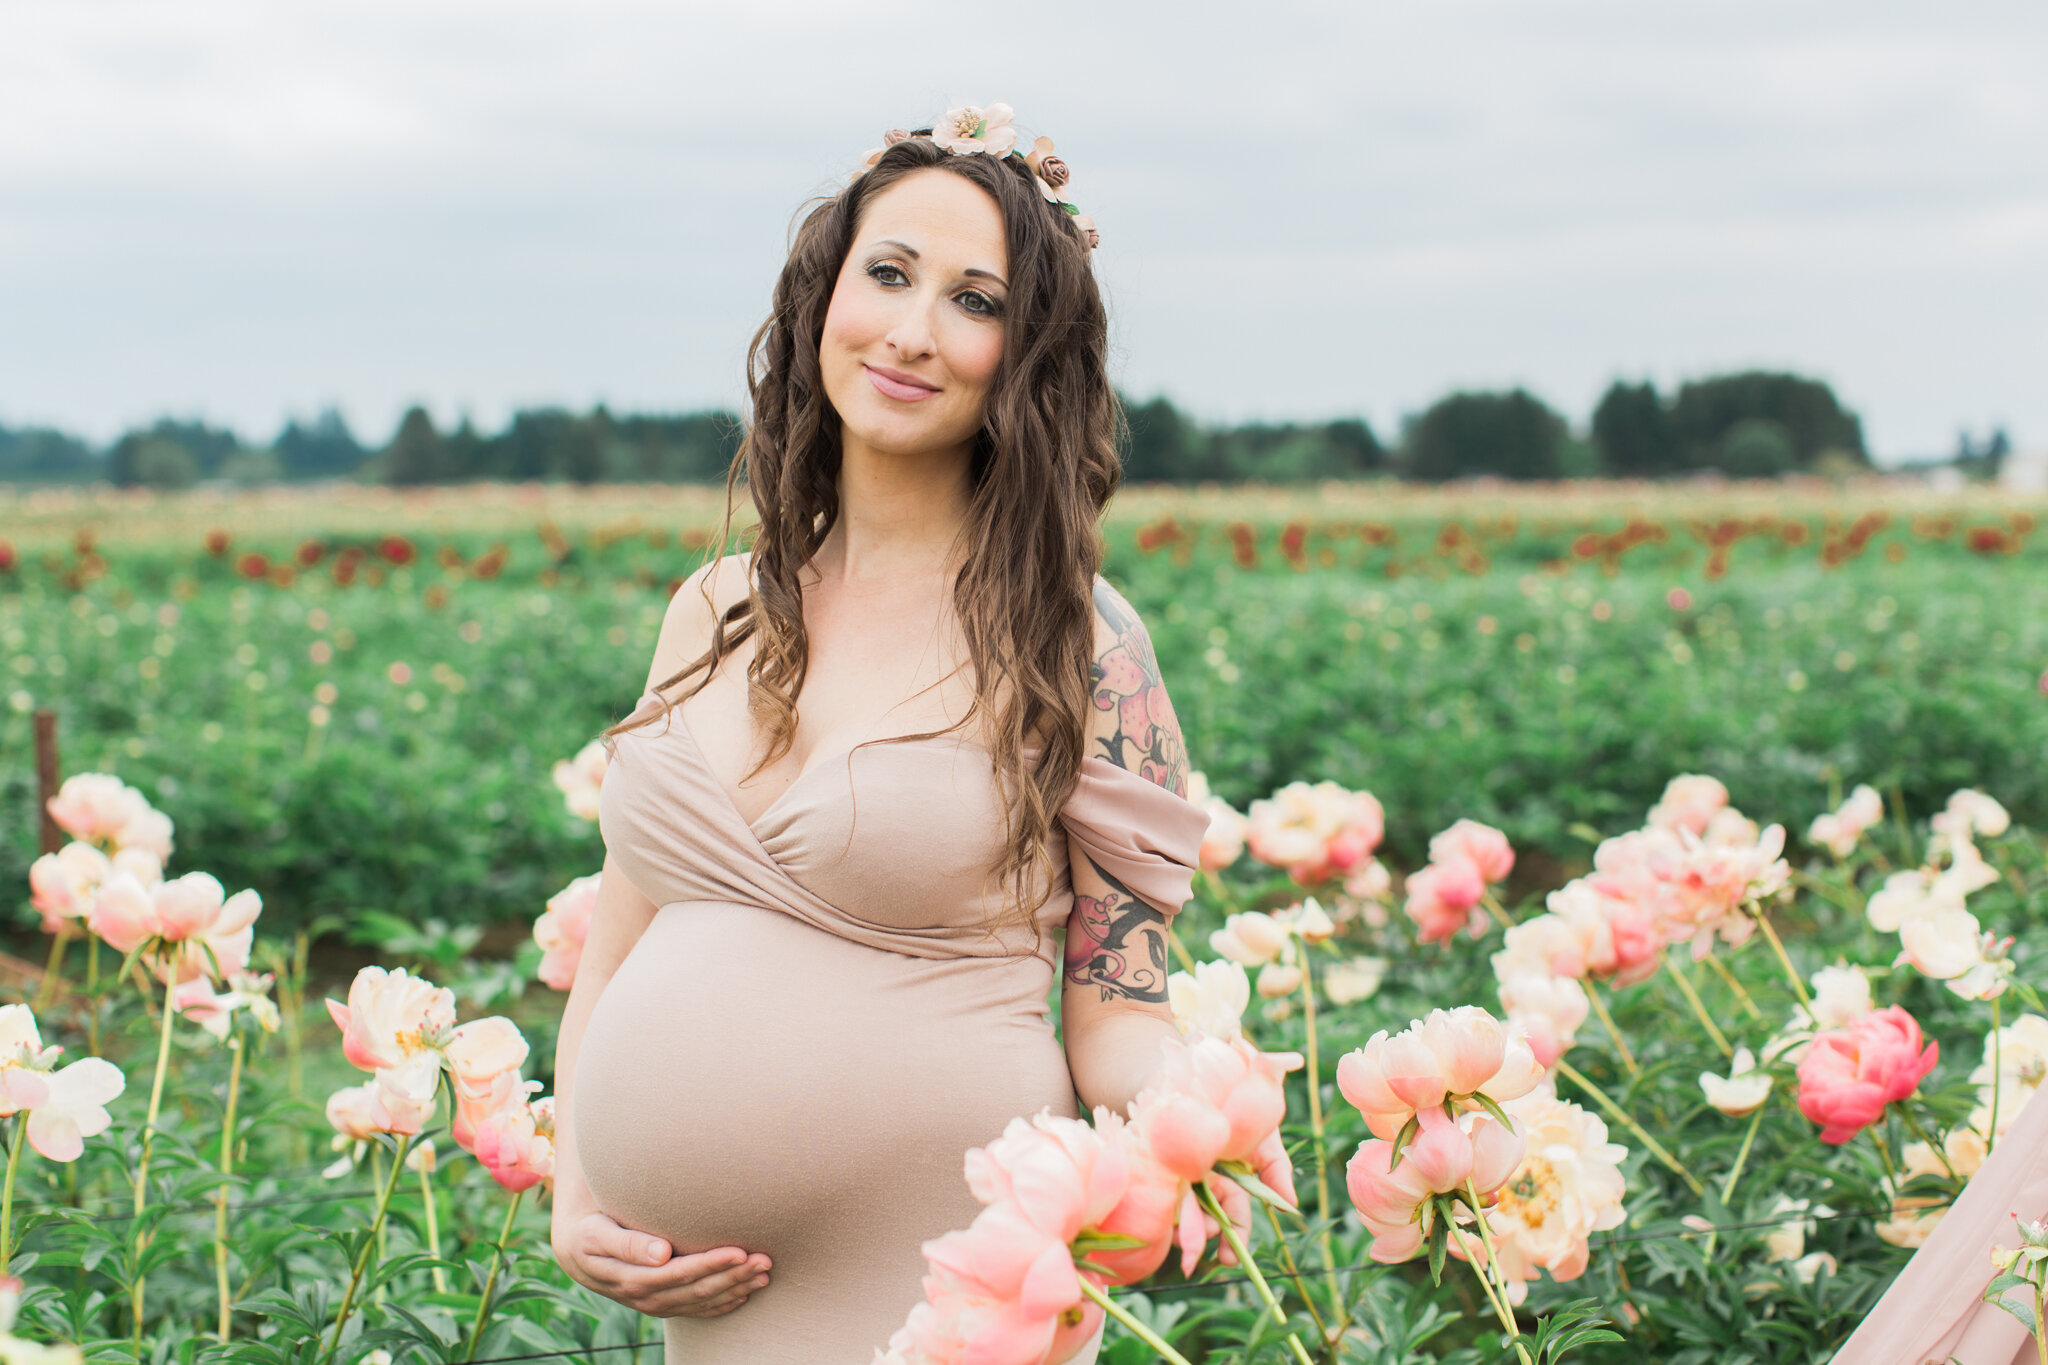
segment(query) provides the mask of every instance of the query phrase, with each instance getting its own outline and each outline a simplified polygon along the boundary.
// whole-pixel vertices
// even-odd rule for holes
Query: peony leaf
[[[1264,1203],[1291,1213],[1299,1213],[1297,1206],[1287,1201],[1269,1188],[1254,1173],[1236,1168],[1236,1163],[1223,1163],[1214,1168],[1220,1173],[1239,1185]]]
[[[1089,1229],[1078,1234],[1070,1245],[1078,1263],[1079,1258],[1100,1250],[1118,1250],[1133,1249],[1147,1245],[1146,1240],[1123,1234],[1107,1233]]]
[[[2025,1308],[2018,1307],[2004,1298],[1992,1296],[1988,1292],[1984,1301],[2005,1310],[2021,1323],[2027,1332],[2031,1334],[2037,1326],[2031,1307]]]
[[[1446,1217],[1437,1219],[1429,1235],[1429,1262],[1433,1283],[1440,1285],[1447,1250],[1450,1219]]]
[[[1398,1133],[1392,1145],[1389,1155],[1389,1173],[1398,1166],[1406,1149],[1419,1134],[1419,1117],[1411,1117]]]

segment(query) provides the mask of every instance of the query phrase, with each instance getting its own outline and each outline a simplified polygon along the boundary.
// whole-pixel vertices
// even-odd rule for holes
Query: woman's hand
[[[649,1316],[709,1318],[726,1314],[745,1304],[749,1295],[768,1284],[769,1257],[729,1246],[691,1255],[675,1256],[669,1243],[662,1238],[626,1229],[605,1214],[593,1212],[571,1218],[553,1230],[553,1253],[566,1272],[581,1285]]]

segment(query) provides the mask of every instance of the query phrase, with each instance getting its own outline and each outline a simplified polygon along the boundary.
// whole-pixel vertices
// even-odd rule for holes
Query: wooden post
[[[38,805],[41,853],[56,853],[66,844],[67,838],[49,812],[49,801],[57,794],[60,783],[60,767],[56,734],[56,713],[48,708],[39,708],[32,714],[38,781]]]

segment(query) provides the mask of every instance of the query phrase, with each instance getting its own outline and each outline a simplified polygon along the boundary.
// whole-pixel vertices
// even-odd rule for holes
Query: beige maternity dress
[[[2030,1222],[2048,1216],[2048,1087],[2042,1087],[2028,1100],[2017,1119],[1889,1289],[1832,1360],[1831,1365],[2015,1365],[2028,1365],[2038,1359],[2033,1337],[2014,1317],[1980,1297],[1995,1273],[1989,1257],[1993,1245],[2009,1248],[2019,1244],[2016,1219]],[[2025,1300],[2021,1290],[2008,1295],[2016,1304]]]
[[[964,1181],[964,1151],[994,1139],[1013,1116],[1078,1113],[1068,1066],[1046,1011],[1059,929],[1072,906],[1066,866],[1069,840],[1138,896],[1171,913],[1186,899],[1207,819],[1198,806],[1102,759],[1089,756],[1050,841],[1059,883],[1038,913],[1041,941],[1020,927],[991,929],[982,882],[1002,851],[999,791],[986,748],[957,736],[862,747],[806,770],[752,825],[741,815],[693,739],[683,714],[650,690],[615,742],[601,794],[600,829],[614,863],[659,910],[594,1007],[575,1066],[575,1146],[597,1206],[624,1226],[665,1236],[681,1254],[731,1244],[772,1258],[770,1286],[724,1317],[666,1321],[668,1365],[867,1365],[922,1295],[922,1242],[969,1223],[979,1210]]]

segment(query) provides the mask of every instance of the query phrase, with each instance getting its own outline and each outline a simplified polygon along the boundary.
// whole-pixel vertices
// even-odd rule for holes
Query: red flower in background
[[[0,541],[0,572],[11,572],[16,568],[17,562],[16,554],[12,546],[8,542]]]
[[[204,546],[208,553],[215,556],[225,555],[230,543],[229,535],[224,531],[216,528],[207,532],[204,539]]]
[[[378,551],[382,557],[393,565],[402,566],[412,563],[417,556],[417,551],[411,541],[404,537],[395,535],[387,535],[380,540]]]
[[[266,578],[271,570],[267,557],[259,553],[249,552],[239,556],[236,561],[236,571],[245,578],[255,580]]]
[[[298,547],[296,554],[297,562],[303,567],[311,568],[321,562],[328,550],[323,542],[315,540],[307,540]]]

